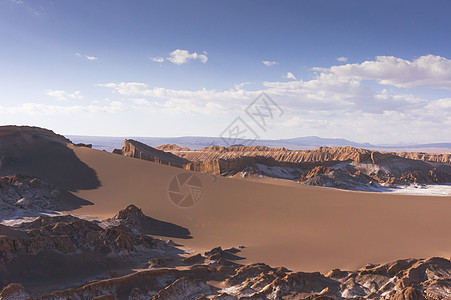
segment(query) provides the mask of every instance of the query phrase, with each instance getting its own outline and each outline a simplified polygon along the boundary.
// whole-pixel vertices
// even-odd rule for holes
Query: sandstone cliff
[[[122,149],[114,149],[113,153],[126,156],[137,158],[154,162],[168,165],[178,167],[182,167],[190,162],[185,159],[172,154],[149,146],[137,141],[129,139],[124,141],[124,145]]]
[[[315,150],[298,150],[294,151],[283,148],[271,148],[263,146],[233,146],[229,147],[211,146],[198,150],[192,150],[171,144],[162,145],[156,149],[135,141],[126,141],[123,149],[114,151],[115,153],[153,161],[203,173],[228,176],[240,176],[257,175],[294,180],[312,185],[324,186],[360,190],[376,190],[381,188],[380,184],[389,185],[405,185],[415,183],[451,183],[451,154],[399,153],[374,151],[350,147],[321,147]]]
[[[384,184],[437,183],[451,183],[451,160],[448,154],[434,154],[429,155],[418,153],[394,153],[373,151],[349,147],[321,147],[315,150],[290,151],[284,148],[271,148],[260,146],[238,146],[226,147],[212,146],[199,150],[175,150],[171,152],[194,162],[185,165],[186,169],[207,173],[218,174],[230,176],[239,173],[243,175],[254,174],[295,180],[309,184],[349,189],[370,190],[379,186],[373,182]]]
[[[294,163],[307,162],[342,161],[352,160],[357,162],[361,162],[369,160],[373,163],[377,163],[395,156],[405,158],[430,162],[434,162],[451,163],[451,153],[435,154],[417,153],[401,152],[403,153],[387,152],[381,152],[351,147],[320,147],[315,150],[290,150],[283,148],[272,148],[261,146],[233,146],[229,147],[211,146],[198,150],[177,149],[176,147],[168,148],[165,150],[193,162],[202,161],[210,161],[216,159],[231,159],[241,157],[253,157],[257,156],[272,157],[277,161]]]

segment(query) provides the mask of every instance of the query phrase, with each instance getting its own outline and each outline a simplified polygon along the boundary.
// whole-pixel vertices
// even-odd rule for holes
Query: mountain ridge
[[[410,149],[423,150],[430,153],[437,152],[451,152],[451,142],[428,143],[404,145],[405,144],[391,145],[376,145],[369,143],[360,143],[341,138],[325,138],[314,136],[299,137],[284,139],[268,139],[256,140],[251,143],[247,140],[240,139],[234,140],[225,138],[197,136],[173,137],[113,137],[91,136],[67,135],[67,137],[77,143],[92,144],[94,148],[105,150],[110,152],[122,146],[124,139],[132,139],[137,140],[149,146],[156,147],[166,144],[174,144],[192,149],[199,149],[214,145],[223,146],[228,146],[236,144],[263,146],[278,148],[284,147],[294,150],[303,150],[314,149],[321,146],[327,146],[331,147],[338,146],[350,146],[375,150],[392,150],[407,151]]]

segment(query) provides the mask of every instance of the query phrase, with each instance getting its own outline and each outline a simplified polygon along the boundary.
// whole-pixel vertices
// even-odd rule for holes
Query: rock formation
[[[271,148],[260,146],[236,146],[226,147],[212,146],[199,150],[179,150],[171,145],[171,153],[192,161],[184,167],[190,170],[213,174],[219,174],[227,176],[239,174],[243,176],[250,174],[256,174],[271,177],[290,179],[308,184],[349,189],[366,190],[379,187],[378,184],[393,185],[405,185],[415,183],[451,183],[451,154],[397,153],[387,153],[349,147],[321,147],[316,150],[291,151],[284,148]]]
[[[190,149],[185,147],[183,148],[177,145],[173,144],[164,144],[166,145],[162,145],[154,148],[167,152],[176,151],[189,151]]]
[[[54,186],[41,181],[39,178],[27,176],[19,174],[14,174],[16,175],[0,177],[0,220],[16,217],[35,216],[43,212],[52,212],[62,208],[62,194],[60,190]]]
[[[356,190],[376,190],[381,188],[381,184],[386,186],[433,183],[451,183],[451,154],[400,153],[388,152],[381,152],[351,147],[321,147],[315,150],[298,150],[294,151],[283,148],[271,148],[263,146],[211,146],[198,150],[192,150],[172,144],[168,144],[153,148],[132,140],[126,140],[123,149],[113,151],[118,154],[139,158],[204,173],[227,176],[242,177],[250,175],[257,175],[294,180],[306,184]]]
[[[140,142],[133,140],[127,140],[127,138],[124,142],[124,147],[121,149],[114,149],[113,153],[131,157],[137,158],[154,162],[173,166],[178,167],[182,167],[190,161],[179,157],[170,153],[162,151],[144,144]]]
[[[23,126],[0,126],[0,176],[9,176],[15,174],[23,174],[29,176],[36,177],[45,182],[59,189],[62,195],[62,205],[64,209],[70,210],[90,203],[71,194],[72,191],[84,189],[92,189],[98,187],[100,183],[94,170],[81,161],[73,151],[74,146],[71,141],[49,130],[35,127]]]
[[[219,263],[215,265],[200,263],[181,269],[173,268],[153,269],[137,272],[123,277],[94,281],[80,287],[63,290],[37,297],[31,299],[193,299],[308,299],[312,300],[361,299],[427,299],[431,300],[448,299],[451,295],[450,287],[451,273],[451,260],[436,257],[428,259],[404,259],[381,265],[369,265],[357,271],[343,271],[335,268],[326,275],[319,273],[293,272],[285,268],[274,268],[262,263],[245,265],[235,264],[224,265]],[[21,287],[16,286],[17,293],[25,293]],[[9,289],[11,295],[13,289],[8,286],[4,290]]]
[[[26,288],[30,287],[33,292],[48,289],[53,283],[62,286],[70,286],[81,279],[85,280],[94,277],[107,277],[111,268],[122,270],[139,267],[143,268],[151,257],[157,258],[161,256],[177,257],[183,251],[174,247],[172,243],[157,239],[147,234],[138,232],[121,223],[117,225],[85,220],[69,215],[62,215],[58,216],[41,216],[30,222],[25,222],[15,226],[8,226],[0,225],[0,282],[7,282],[13,280],[19,280]],[[145,220],[146,216],[133,214],[133,212],[141,212],[137,207],[129,208],[117,214],[126,222],[133,223]],[[43,272],[42,276],[35,276]]]
[[[358,162],[366,161],[370,159],[372,163],[377,163],[381,161],[395,156],[404,158],[429,162],[436,162],[451,163],[451,153],[434,154],[401,152],[402,153],[390,152],[381,152],[351,147],[350,146],[342,147],[320,147],[315,150],[289,150],[285,148],[271,148],[263,146],[234,146],[228,147],[216,146],[212,146],[197,150],[186,150],[188,149],[178,150],[173,146],[173,150],[168,149],[164,150],[193,162],[202,161],[210,161],[216,159],[230,159],[240,157],[253,157],[257,156],[272,157],[277,161],[294,163],[309,162],[340,161],[345,161],[350,160]]]

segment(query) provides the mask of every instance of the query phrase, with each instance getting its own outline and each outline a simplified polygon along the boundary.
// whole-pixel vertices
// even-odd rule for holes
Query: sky
[[[45,127],[61,134],[72,135],[170,137],[187,136],[210,136],[275,139],[311,136],[346,139],[377,144],[413,144],[451,141],[451,30],[451,1],[412,1],[312,0],[308,1],[222,0],[215,1],[83,0],[0,0],[0,125],[12,124]]]

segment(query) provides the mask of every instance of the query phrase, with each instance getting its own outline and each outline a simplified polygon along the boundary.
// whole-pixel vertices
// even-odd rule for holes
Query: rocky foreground
[[[18,174],[0,177],[0,220],[7,218],[34,217],[43,212],[52,213],[62,208],[62,193],[57,187],[47,183],[36,177],[29,176]]]
[[[275,268],[262,263],[241,265],[240,248],[223,249],[219,247],[202,254],[191,255],[177,247],[174,243],[161,240],[144,233],[146,217],[139,208],[131,205],[112,218],[100,221],[90,221],[69,215],[59,216],[41,216],[33,221],[10,226],[0,226],[0,272],[2,288],[0,299],[319,299],[451,299],[451,262],[448,258],[404,259],[381,265],[368,265],[357,271],[332,270],[327,274],[316,273],[294,272],[282,267]]]
[[[183,251],[175,247],[173,243],[151,237],[141,225],[152,219],[144,215],[141,210],[131,205],[112,218],[100,221],[91,221],[70,215],[49,216],[42,215],[30,222],[17,223],[13,226],[0,225],[0,284],[5,285],[14,282],[21,283],[30,294],[38,294],[59,288],[70,287],[89,280],[127,274],[134,268],[141,268],[145,267],[149,259],[169,256],[178,257]],[[0,299],[9,299],[3,293]]]
[[[291,272],[284,268],[273,268],[265,264],[237,265],[230,265],[230,261],[223,258],[231,254],[231,250],[225,251],[218,248],[206,253],[202,256],[203,264],[195,264],[182,269],[169,268],[151,269],[119,278],[96,281],[77,288],[60,291],[39,297],[34,297],[30,299],[313,299],[321,300],[344,299],[449,299],[451,295],[451,261],[443,258],[434,258],[422,260],[401,260],[382,265],[370,265],[357,271],[349,271],[333,270],[326,275],[318,273]],[[23,289],[16,284],[15,290],[24,295]],[[7,292],[10,286],[2,292]]]

